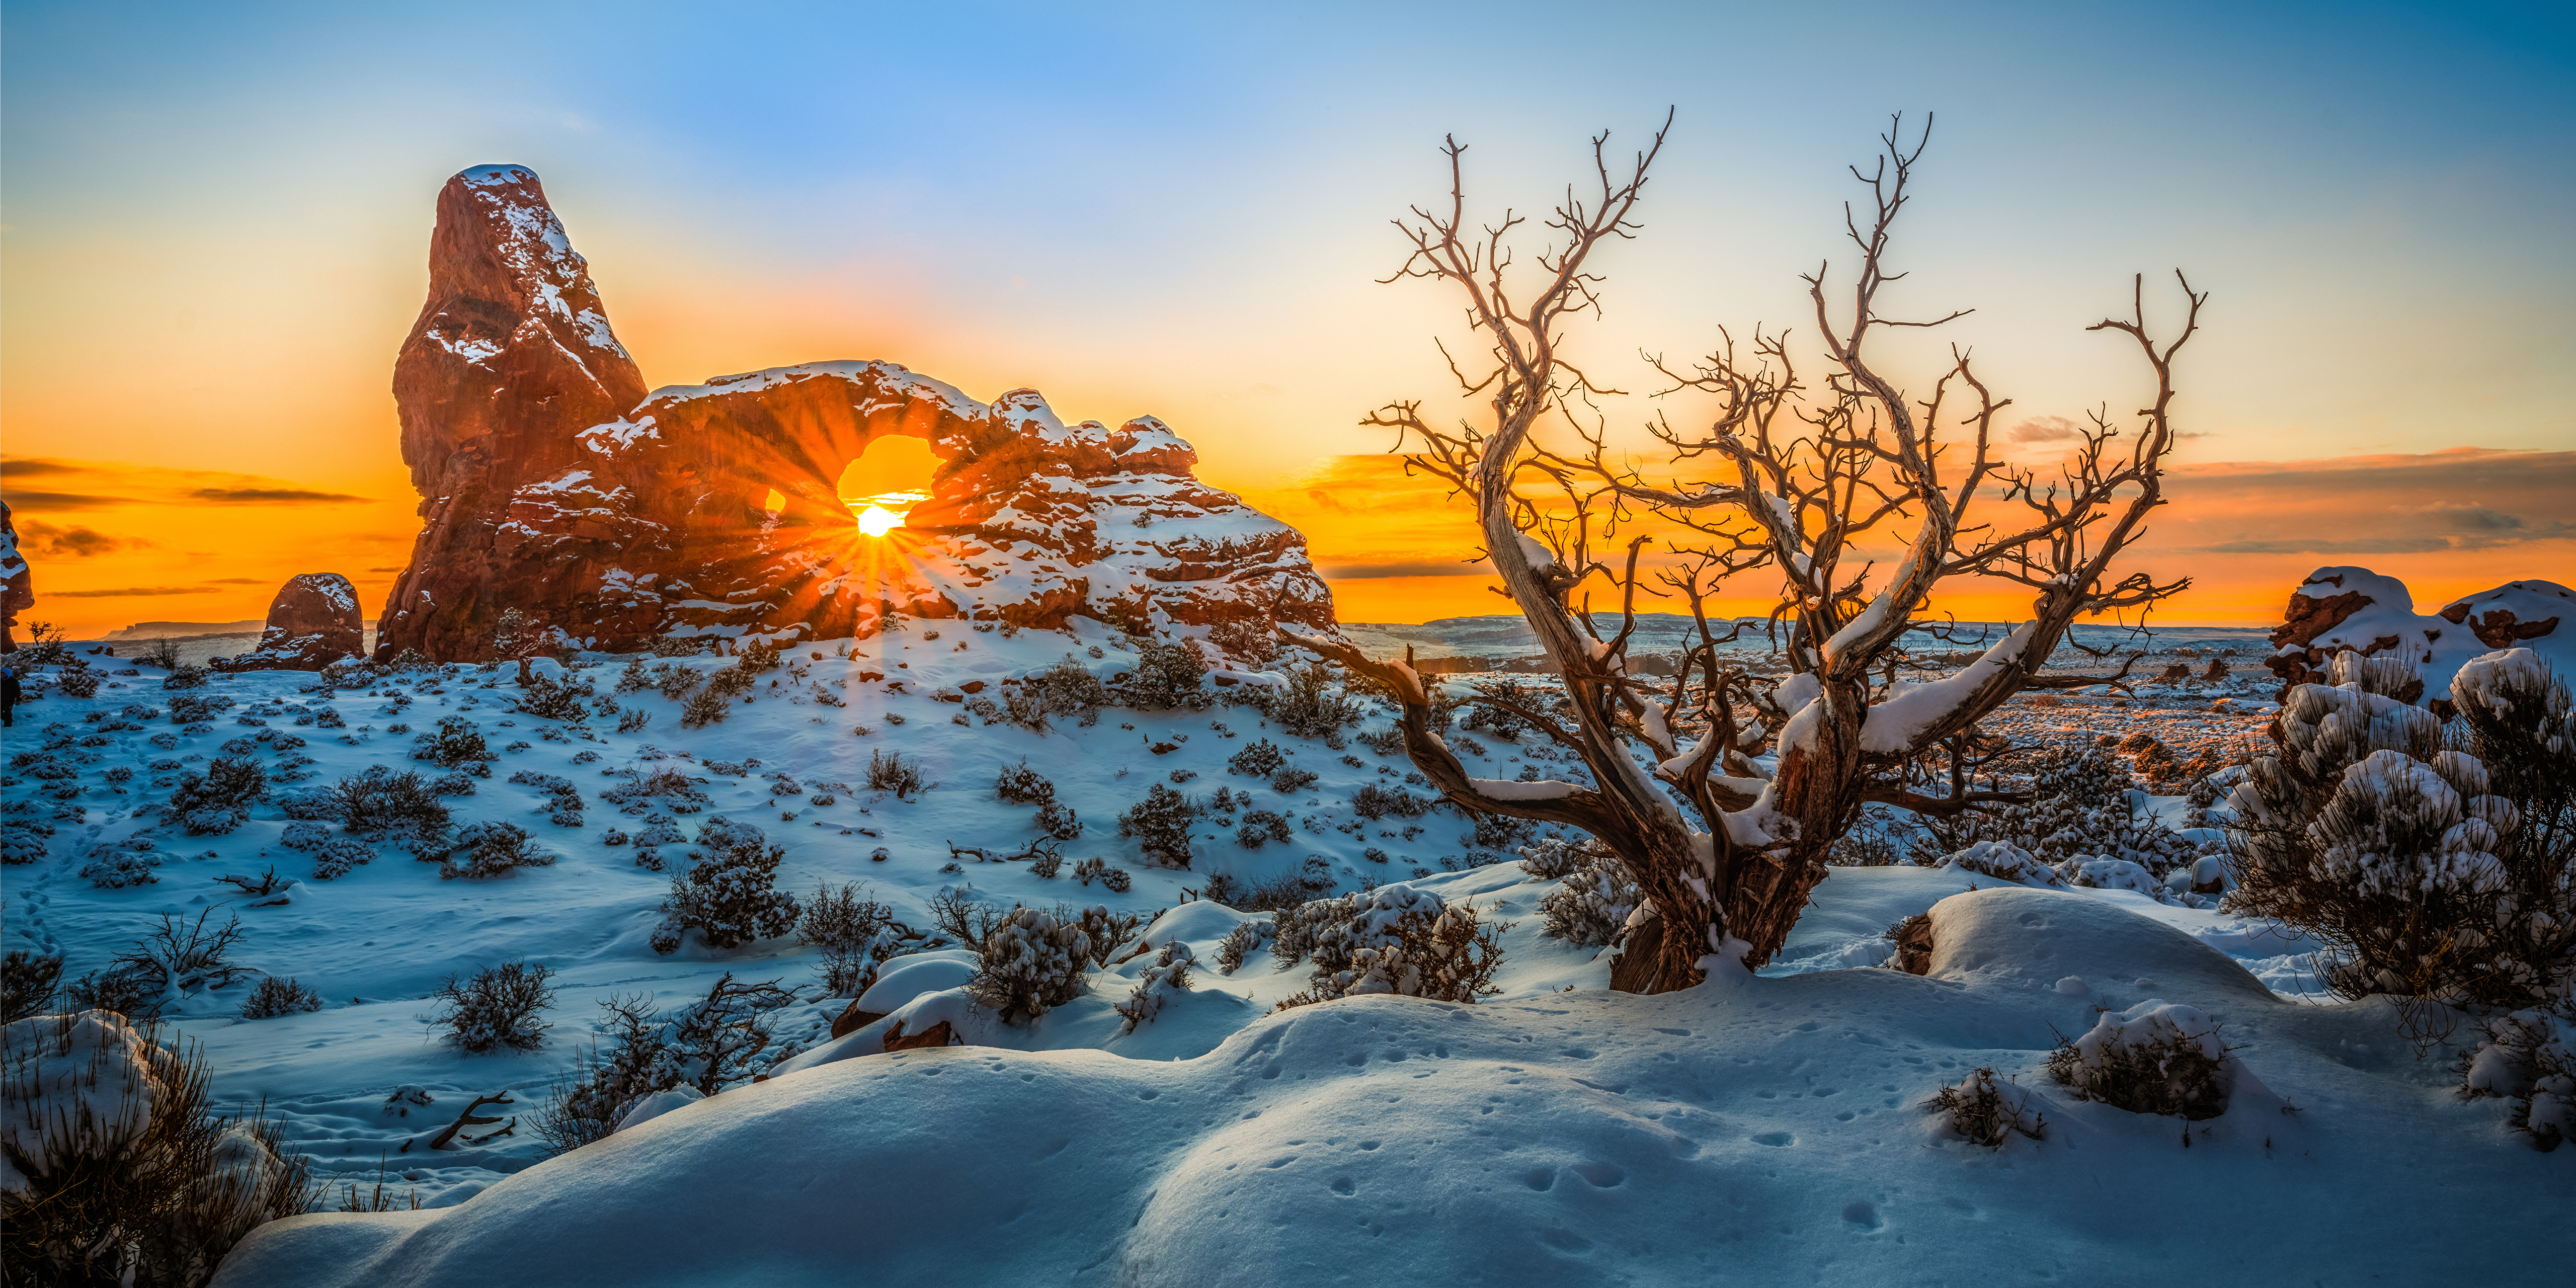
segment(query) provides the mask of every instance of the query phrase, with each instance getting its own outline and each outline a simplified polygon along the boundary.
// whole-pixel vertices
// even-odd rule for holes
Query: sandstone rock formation
[[[290,578],[271,601],[262,638],[254,652],[216,662],[214,669],[226,671],[282,670],[318,670],[332,662],[364,656],[364,621],[356,590],[347,578],[337,573],[306,573]]]
[[[583,647],[625,649],[664,634],[831,638],[872,633],[888,611],[1052,627],[1078,615],[1124,624],[1332,626],[1330,600],[1297,532],[1194,478],[1195,451],[1156,419],[1065,425],[1034,390],[1011,390],[988,404],[890,362],[834,361],[776,368],[656,390],[647,398],[534,176],[521,167],[490,166],[459,174],[441,195],[429,302],[397,365],[396,392],[426,527],[379,624],[379,654],[415,647],[436,661],[482,658],[497,614],[518,607]],[[846,467],[884,436],[921,438],[939,463],[928,496],[884,539],[863,535],[836,487]]]
[[[2330,656],[2354,650],[2366,656],[2402,654],[2421,669],[2424,687],[2408,698],[2446,704],[2452,677],[2464,661],[2498,649],[2529,646],[2549,658],[2561,673],[2576,681],[2576,590],[2543,580],[2519,580],[2465,597],[2428,616],[2415,614],[2411,594],[2402,581],[2354,566],[2318,568],[2291,594],[2283,623],[2270,637],[2276,651],[2264,663],[2289,686],[2323,681]]]
[[[0,653],[16,651],[15,628],[19,612],[34,606],[31,569],[20,550],[11,510],[4,501],[0,501]]]

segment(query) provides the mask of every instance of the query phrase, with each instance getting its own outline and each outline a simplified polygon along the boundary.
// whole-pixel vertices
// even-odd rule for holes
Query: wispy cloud
[[[119,505],[240,504],[282,505],[366,503],[376,499],[314,487],[296,480],[246,473],[178,469],[127,462],[82,461],[56,458],[0,458],[0,479],[47,478],[88,485],[101,491],[10,491],[5,498],[15,507],[48,511],[88,509]]]
[[[368,497],[301,489],[244,487],[240,488],[199,488],[188,493],[190,499],[227,504],[326,503],[368,502]]]
[[[12,491],[0,495],[14,510],[49,512],[94,509],[140,503],[132,498],[90,494],[43,491]]]
[[[139,539],[115,536],[83,526],[59,527],[39,521],[30,521],[20,527],[21,547],[30,553],[50,557],[89,558],[121,550],[150,547],[153,543]]]
[[[1317,569],[1325,577],[1341,579],[1374,579],[1404,577],[1494,575],[1491,565],[1483,560],[1466,561],[1447,560],[1443,561],[1406,561],[1381,563],[1325,564]]]
[[[168,596],[215,593],[212,586],[188,586],[184,587],[135,587],[106,589],[44,592],[47,596],[57,598],[102,598]]]

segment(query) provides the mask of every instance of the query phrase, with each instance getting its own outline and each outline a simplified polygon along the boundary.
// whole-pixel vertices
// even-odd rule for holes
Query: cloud
[[[34,491],[12,491],[0,497],[14,509],[46,511],[82,510],[139,503],[131,498],[90,494]]]
[[[148,547],[154,543],[139,539],[118,537],[78,525],[62,528],[32,520],[21,528],[21,544],[29,553],[52,557],[84,558],[109,553],[119,549]]]
[[[78,464],[39,458],[0,458],[0,479],[12,479],[88,472]]]
[[[212,579],[205,584],[211,585],[264,585],[268,583],[263,579],[243,577],[239,578],[230,578]]]
[[[2429,553],[2453,549],[2452,543],[2441,537],[2396,537],[2339,541],[2301,539],[2236,541],[2196,548],[2211,553],[2254,554],[2351,554],[2355,555]]]
[[[390,566],[365,569],[369,573],[398,573],[406,570],[405,566]]]
[[[224,488],[208,487],[191,490],[187,495],[190,499],[225,504],[340,503],[366,502],[372,499],[360,496],[291,488],[245,487]]]
[[[2423,507],[2418,511],[2444,521],[2451,531],[2481,533],[2515,532],[2527,529],[2530,525],[2520,516],[2496,510],[2480,504],[2448,501],[2439,501]]]
[[[2046,416],[2022,421],[2005,431],[2005,441],[2023,444],[2078,441],[2082,436],[2082,428],[2066,417]]]
[[[136,587],[94,590],[44,592],[47,596],[57,598],[102,598],[182,595],[214,593],[210,586],[190,586],[186,587]]]

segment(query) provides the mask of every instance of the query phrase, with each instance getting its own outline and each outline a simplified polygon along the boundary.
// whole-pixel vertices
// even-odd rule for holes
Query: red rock
[[[318,670],[332,662],[363,656],[364,620],[355,589],[346,577],[335,573],[308,573],[289,578],[271,602],[262,638],[254,652],[219,662],[214,669],[229,671],[286,670]]]
[[[31,568],[20,551],[10,507],[0,500],[0,653],[17,651],[14,631],[18,614],[34,605]]]
[[[943,1048],[955,1042],[950,1022],[942,1020],[917,1034],[905,1036],[902,1021],[897,1021],[889,1027],[883,1042],[884,1052],[925,1048]]]
[[[590,648],[630,649],[668,633],[789,640],[866,636],[892,611],[1055,628],[1076,615],[1142,624],[1280,623],[1331,630],[1331,602],[1297,532],[1194,478],[1195,450],[1150,416],[1117,427],[1062,423],[1034,390],[1011,390],[988,404],[889,362],[840,361],[776,368],[656,390],[648,399],[532,174],[515,167],[486,167],[458,176],[441,196],[429,302],[397,366],[396,391],[427,526],[380,625],[380,653],[416,647],[435,661],[483,658],[493,617],[515,606]],[[939,462],[928,497],[883,541],[862,536],[836,490],[840,474],[879,437],[920,437]]]

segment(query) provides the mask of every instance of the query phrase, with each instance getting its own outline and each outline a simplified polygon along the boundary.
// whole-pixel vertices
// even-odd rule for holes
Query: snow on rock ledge
[[[2409,589],[2401,580],[2357,567],[2318,568],[2291,594],[2283,623],[2271,636],[2275,651],[2264,664],[2284,681],[2283,692],[2301,683],[2326,683],[2329,658],[2341,652],[2402,655],[2419,667],[2425,687],[2408,700],[2448,702],[2452,678],[2464,662],[2495,650],[2529,647],[2550,661],[2560,674],[2576,678],[2576,590],[2542,579],[2516,581],[2459,599],[2432,615],[2417,615]]]
[[[335,573],[306,573],[290,578],[271,601],[262,638],[254,652],[219,662],[216,669],[227,671],[280,670],[318,670],[331,662],[363,656],[364,621],[356,590],[345,576]]]

